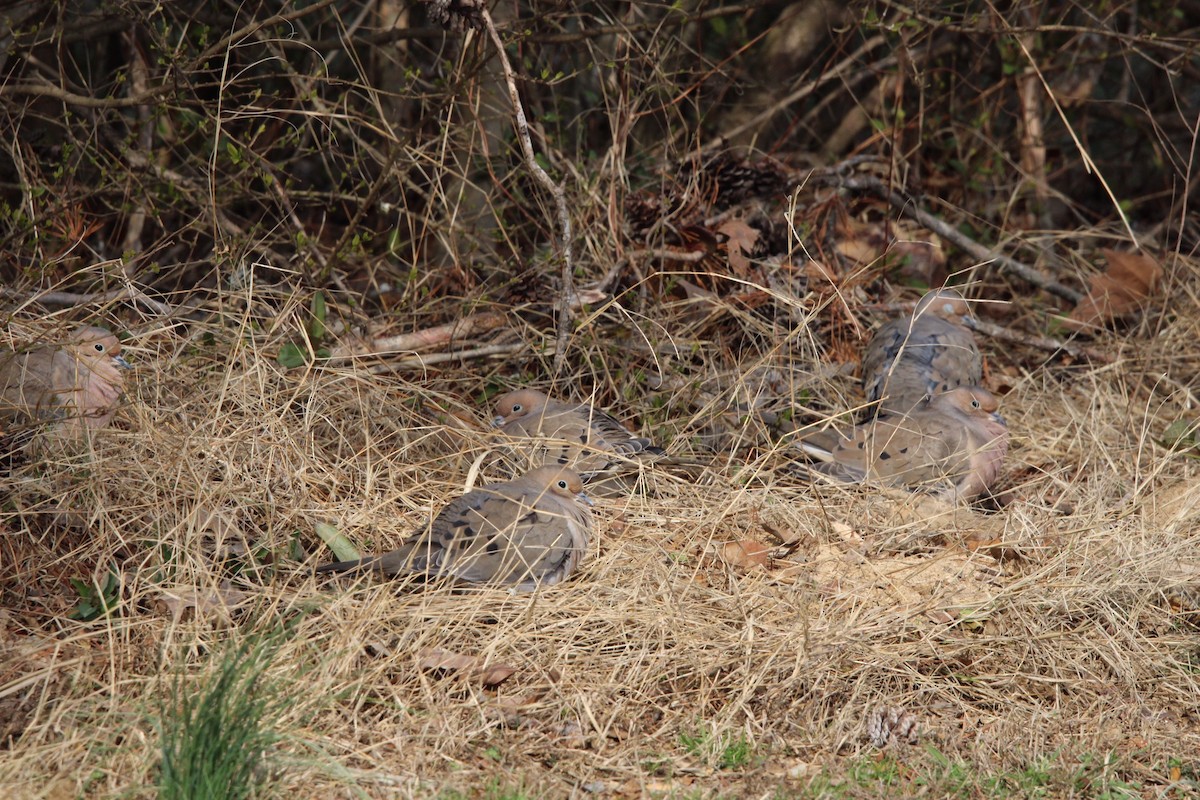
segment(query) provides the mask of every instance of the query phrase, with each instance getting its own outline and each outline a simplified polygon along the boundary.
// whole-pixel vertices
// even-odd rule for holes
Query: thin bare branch
[[[403,335],[363,340],[354,340],[333,349],[330,360],[334,362],[362,356],[371,356],[397,352],[407,352],[436,346],[464,338],[502,326],[507,321],[504,314],[488,312],[465,317],[457,321]]]
[[[1002,269],[1075,305],[1083,298],[1081,293],[1059,283],[1050,277],[1031,267],[1010,257],[993,251],[975,241],[952,226],[919,207],[914,200],[888,187],[878,178],[860,175],[844,176],[831,171],[820,174],[820,179],[845,188],[869,191],[886,200],[896,210],[906,215],[966,252],[983,263],[994,263]]]
[[[482,16],[503,69],[516,121],[517,134],[528,169],[538,182],[552,195],[558,214],[558,223],[561,231],[559,244],[562,260],[560,295],[557,308],[558,318],[557,343],[554,366],[555,377],[562,375],[573,318],[569,297],[574,293],[573,278],[572,237],[571,220],[564,189],[551,178],[537,162],[530,137],[528,123],[516,83],[516,76],[512,68],[497,30],[487,9],[482,8]]]

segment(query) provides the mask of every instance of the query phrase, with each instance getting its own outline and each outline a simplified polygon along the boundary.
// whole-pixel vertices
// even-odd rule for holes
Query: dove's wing
[[[392,575],[416,572],[431,577],[450,577],[466,582],[511,585],[523,591],[560,582],[574,571],[586,554],[592,528],[590,513],[577,497],[582,488],[578,475],[568,469],[545,467],[530,472],[513,481],[477,489],[452,501],[426,528],[406,541],[401,547],[382,556],[321,566],[317,572],[344,571],[366,567]]]

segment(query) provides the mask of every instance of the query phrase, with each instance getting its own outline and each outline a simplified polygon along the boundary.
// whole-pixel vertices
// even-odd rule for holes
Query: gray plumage
[[[982,358],[973,334],[964,321],[970,317],[970,309],[960,294],[951,288],[928,292],[921,300],[912,315],[891,320],[880,328],[865,348],[862,360],[862,384],[869,402],[879,401],[877,412],[907,412],[927,397],[961,386],[977,386],[982,378]]]
[[[579,565],[588,551],[593,523],[579,475],[565,467],[549,466],[535,469],[512,481],[481,487],[453,500],[422,530],[411,536],[397,549],[378,556],[324,565],[317,569],[318,573],[351,571],[366,568],[389,575],[417,574],[432,578],[450,578],[469,583],[485,583],[514,586],[522,592],[564,581]]]
[[[567,466],[577,471],[587,484],[600,475],[610,474],[624,462],[643,456],[661,456],[665,452],[652,444],[650,439],[633,434],[611,415],[588,404],[573,404],[560,402],[537,390],[523,389],[505,394],[497,400],[493,425],[509,437],[529,439],[532,461]]]
[[[799,444],[800,449],[819,462],[806,466],[807,470],[847,482],[871,482],[913,488],[936,488],[944,497],[971,500],[986,491],[999,477],[1008,445],[1008,432],[994,396],[980,387],[958,387],[925,400],[907,414],[882,412],[875,419],[854,427],[844,434],[833,431],[824,431],[805,437]]]

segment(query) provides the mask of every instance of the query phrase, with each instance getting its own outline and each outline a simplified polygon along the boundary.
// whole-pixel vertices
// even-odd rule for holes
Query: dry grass
[[[332,521],[364,549],[388,547],[458,491],[478,460],[483,478],[497,474],[482,396],[506,366],[379,378],[354,365],[285,372],[273,361],[283,335],[247,336],[248,325],[143,335],[131,343],[138,374],[118,428],[96,435],[87,448],[17,472],[5,510],[0,717],[6,720],[0,794],[13,797],[154,796],[160,752],[157,714],[174,679],[212,674],[224,643],[286,625],[268,675],[288,701],[271,726],[281,741],[269,756],[276,789],[283,796],[566,796],[599,791],[626,796],[873,796],[889,763],[909,763],[891,791],[916,791],[923,777],[965,773],[966,796],[983,795],[986,776],[1021,776],[1050,763],[1052,795],[1110,781],[1164,787],[1176,762],[1196,786],[1200,516],[1194,459],[1165,451],[1154,439],[1183,412],[1178,394],[1152,376],[1200,355],[1195,344],[1200,305],[1180,291],[1181,305],[1155,338],[1127,339],[1127,359],[1112,367],[1028,367],[1037,354],[993,353],[992,366],[1013,385],[1003,402],[1015,439],[1009,470],[1016,499],[996,513],[936,506],[915,496],[802,485],[782,469],[787,457],[750,426],[729,436],[745,458],[705,456],[717,402],[748,386],[723,380],[715,362],[710,383],[685,403],[676,392],[657,430],[676,425],[672,451],[714,460],[710,476],[699,484],[661,479],[655,495],[601,501],[595,550],[575,580],[531,595],[377,581],[317,582],[309,568],[330,557],[313,532],[315,522]],[[120,613],[86,623],[67,619],[78,599],[67,578],[102,579],[111,567],[120,576]],[[721,543],[748,538],[774,542],[766,529],[800,541],[794,553],[768,568],[739,569],[718,557]],[[872,710],[899,706],[919,722],[922,747],[895,741],[881,758],[863,736]],[[435,648],[512,674],[496,686],[478,672],[425,669]],[[785,372],[796,358],[781,346],[760,363]],[[657,395],[646,391],[615,410],[631,418]],[[807,387],[849,393],[847,378]]]

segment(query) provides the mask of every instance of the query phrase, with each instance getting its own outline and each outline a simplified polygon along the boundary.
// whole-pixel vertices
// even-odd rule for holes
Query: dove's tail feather
[[[821,462],[828,462],[833,461],[833,455],[829,448],[817,443],[803,440],[798,440],[795,445],[806,455]]]
[[[811,441],[800,440],[795,443],[795,447],[811,460],[809,462],[793,461],[790,466],[794,472],[809,481],[821,479],[832,479],[840,482],[853,483],[862,482],[865,478],[863,471],[839,462],[829,448]]]
[[[360,559],[337,562],[326,564],[319,566],[315,569],[315,574],[330,573],[338,573],[356,571],[366,567],[370,567],[381,559],[377,556],[373,556]]]
[[[788,462],[783,468],[784,474],[789,474],[809,483],[819,480],[822,476],[814,468],[814,464],[798,460]]]

